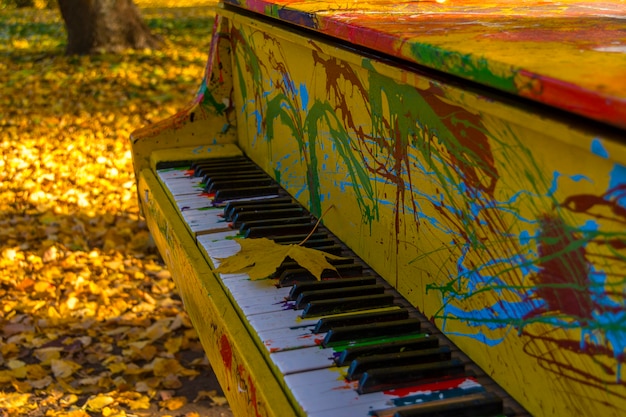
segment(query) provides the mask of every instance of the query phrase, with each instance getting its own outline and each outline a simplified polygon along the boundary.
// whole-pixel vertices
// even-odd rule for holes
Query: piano
[[[137,130],[130,136],[140,205],[160,253],[170,269],[190,317],[236,416],[622,416],[626,411],[626,167],[626,6],[624,1],[455,0],[405,1],[223,0],[216,5],[206,70],[191,104],[170,118]],[[214,270],[240,249],[242,240],[266,238],[281,244],[301,245],[341,257],[318,279],[289,257],[267,279],[251,280],[246,271],[223,273]]]

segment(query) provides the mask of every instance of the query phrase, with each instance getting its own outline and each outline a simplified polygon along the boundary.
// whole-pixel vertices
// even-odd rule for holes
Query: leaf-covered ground
[[[231,415],[165,266],[161,261],[138,211],[128,138],[132,130],[171,115],[193,97],[202,74],[208,46],[212,14],[205,1],[149,2],[137,1],[151,29],[166,39],[166,47],[159,51],[130,51],[124,54],[83,57],[64,57],[65,34],[58,10],[0,9],[0,416],[162,416]]]

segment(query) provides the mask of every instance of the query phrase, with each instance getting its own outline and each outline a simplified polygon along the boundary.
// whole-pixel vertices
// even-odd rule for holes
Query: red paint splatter
[[[459,378],[438,381],[436,382],[404,388],[395,389],[383,391],[384,394],[392,396],[403,397],[419,392],[430,391],[439,391],[449,389],[459,388],[461,384],[469,380],[477,383],[476,379],[472,377],[465,377]]]
[[[220,353],[224,364],[226,369],[227,369],[229,374],[231,373],[233,354],[231,345],[226,335],[224,333],[220,339]]]
[[[336,391],[354,390],[358,389],[359,381],[353,381],[343,380],[344,384],[340,386],[333,387],[331,390]]]
[[[249,375],[247,380],[248,384],[248,387],[247,387],[250,394],[250,400],[252,403],[255,412],[255,416],[259,417],[262,415],[259,410],[259,404],[257,400],[256,389],[256,388],[253,381]]]

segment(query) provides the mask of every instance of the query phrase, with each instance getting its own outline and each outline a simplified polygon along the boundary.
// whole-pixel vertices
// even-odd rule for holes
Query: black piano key
[[[245,234],[247,230],[255,228],[279,226],[308,224],[314,225],[310,216],[299,216],[295,217],[290,217],[274,218],[258,220],[249,220],[245,222],[240,225],[240,233]]]
[[[270,206],[275,206],[285,204],[295,204],[290,196],[282,196],[280,197],[274,197],[262,199],[243,201],[232,201],[227,203],[224,209],[224,216],[229,222],[238,212],[252,209],[253,210],[269,209]]]
[[[439,341],[436,337],[432,337],[426,334],[418,335],[411,339],[398,340],[370,345],[353,347],[349,347],[342,351],[340,355],[335,359],[335,363],[339,366],[345,366],[349,364],[355,359],[369,356],[420,350],[434,348],[439,346]]]
[[[322,343],[323,347],[330,346],[335,343],[355,340],[374,338],[380,338],[388,336],[394,336],[413,333],[420,333],[421,329],[421,323],[419,319],[411,318],[387,322],[363,324],[333,328],[328,331]]]
[[[287,299],[293,301],[304,291],[319,290],[338,288],[351,286],[366,285],[371,285],[376,283],[376,277],[372,276],[366,276],[364,277],[359,277],[340,279],[333,279],[320,281],[306,282],[298,282],[291,289]]]
[[[395,298],[392,294],[381,294],[366,296],[339,298],[327,300],[320,300],[311,302],[305,307],[301,316],[304,318],[319,317],[317,316],[336,314],[380,307],[392,306]]]
[[[312,332],[315,334],[328,332],[330,329],[360,324],[377,323],[381,322],[406,319],[409,314],[408,310],[404,308],[399,308],[388,311],[380,311],[348,315],[349,316],[324,317],[319,320]]]
[[[316,281],[317,279],[311,272],[304,268],[286,269],[278,278],[278,286],[281,287],[294,286],[297,282]],[[321,275],[321,279],[338,278],[342,278],[353,277],[362,275],[362,265],[358,264],[351,264],[341,265],[335,265],[335,270],[329,269],[324,270]]]
[[[282,236],[277,239],[276,243],[287,245],[295,244],[293,245],[300,245],[311,248],[327,246],[331,246],[335,245],[335,241],[329,238],[315,238],[304,240],[307,236],[298,235],[298,239],[292,239],[288,236]]]
[[[359,382],[357,392],[362,395],[363,394],[407,387],[428,383],[444,379],[448,379],[463,376],[465,372],[463,363],[457,359],[450,359],[452,360],[423,364],[373,369],[364,373]]]
[[[242,188],[228,189],[223,189],[216,192],[214,198],[214,204],[220,203],[229,200],[240,198],[248,198],[265,196],[278,195],[280,188],[278,185],[268,185],[270,186]]]
[[[312,232],[316,224],[310,223],[308,224],[294,224],[267,226],[259,226],[250,228],[242,232],[242,235],[247,238],[257,238],[264,237],[276,241],[277,237],[289,234],[306,234]]]
[[[385,415],[392,415],[387,413],[393,412],[393,417],[429,417],[433,416],[442,417],[493,417],[505,414],[503,406],[502,399],[492,392],[481,392],[458,397],[451,398],[433,401],[407,406],[399,407],[396,409],[385,410]],[[379,415],[375,413],[374,416]]]
[[[161,161],[157,162],[155,169],[158,171],[159,170],[175,168],[185,168],[189,170],[193,170],[191,167],[193,163],[193,161],[189,160],[178,160],[173,161]]]
[[[282,262],[280,266],[276,269],[275,275],[279,277],[287,270],[299,269],[302,268],[298,263],[292,260],[288,257],[285,261]],[[350,265],[354,264],[354,259],[346,257],[347,258],[335,259],[326,259],[330,264],[336,267],[340,265]],[[319,250],[324,248],[315,248]]]
[[[235,163],[231,165],[228,164],[220,165],[213,164],[209,165],[198,165],[194,170],[194,177],[209,177],[213,175],[217,175],[233,171],[234,170],[237,172],[257,172],[260,170],[256,166],[244,163]]]
[[[277,236],[274,240],[276,243],[285,244],[299,244],[306,239],[308,240],[302,245],[308,247],[309,242],[314,241],[319,241],[324,240],[330,245],[334,243],[334,241],[328,237],[327,233],[318,229],[309,236],[309,234],[293,234]],[[326,246],[321,244],[319,246]]]
[[[252,187],[260,187],[274,185],[276,184],[272,178],[268,177],[262,178],[240,179],[225,180],[221,181],[216,181],[212,182],[210,186],[205,187],[205,191],[208,193],[216,193],[221,190],[227,189],[231,190],[236,189],[240,189],[244,188],[248,189]]]
[[[451,360],[451,352],[449,346],[442,346],[435,348],[420,350],[360,357],[352,361],[348,369],[346,378],[349,380],[355,380],[360,379],[364,372],[374,369],[379,368],[403,366]]]
[[[241,156],[235,156],[231,157],[227,157],[213,158],[193,161],[190,166],[190,169],[195,170],[201,166],[221,166],[229,164],[233,164],[246,163],[250,166],[251,161],[245,157]]]
[[[284,198],[277,199],[261,200],[265,204],[260,204],[254,200],[256,204],[234,206],[224,212],[224,217],[230,221],[237,217],[238,215],[250,212],[259,213],[265,211],[277,210],[292,209],[296,209],[304,211],[304,208],[292,202],[282,202]],[[268,202],[272,200],[282,200],[272,203]]]
[[[207,191],[213,187],[216,182],[235,180],[244,180],[259,179],[263,179],[270,178],[263,171],[259,171],[257,172],[246,172],[227,174],[215,174],[205,175],[202,180],[202,184],[203,183]]]
[[[232,220],[235,227],[239,227],[244,222],[256,220],[261,220],[282,218],[291,217],[301,217],[303,213],[305,213],[304,209],[296,207],[296,208],[277,209],[271,210],[265,210],[243,211],[236,214]]]
[[[302,208],[293,208],[291,209],[268,210],[254,211],[245,211],[236,214],[232,221],[236,227],[240,227],[242,223],[246,223],[264,220],[277,220],[291,218],[306,218],[311,223],[311,216],[302,216],[307,213]],[[253,225],[259,225],[264,226],[262,223],[250,223]],[[264,225],[268,227],[271,223]]]
[[[384,293],[386,287],[379,285],[372,285],[356,286],[339,288],[322,290],[306,291],[301,293],[296,300],[295,309],[298,310],[305,308],[308,304],[313,301],[329,299],[341,297],[350,297],[380,294]]]
[[[311,246],[307,246],[306,243],[302,246],[309,247],[311,247],[322,252],[338,256],[342,256],[343,250],[341,246],[336,244],[327,246],[321,246],[317,247]]]

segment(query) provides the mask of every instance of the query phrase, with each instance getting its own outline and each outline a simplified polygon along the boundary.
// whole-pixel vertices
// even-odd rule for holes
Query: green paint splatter
[[[508,76],[500,75],[495,74],[490,67],[489,61],[483,58],[477,58],[470,54],[463,54],[439,48],[432,45],[417,43],[413,43],[410,49],[415,61],[426,66],[449,73],[509,92],[516,93],[517,89],[514,81],[515,77],[515,71],[511,68]]]

